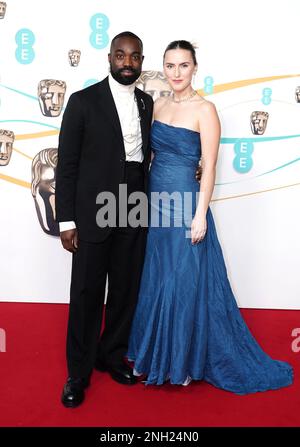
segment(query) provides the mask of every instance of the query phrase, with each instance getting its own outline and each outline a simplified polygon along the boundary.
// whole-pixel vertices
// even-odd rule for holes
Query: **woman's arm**
[[[221,129],[220,128],[220,123],[216,109],[214,104],[210,102],[207,102],[202,104],[199,120],[200,135],[201,143],[201,160],[202,174],[201,179],[199,200],[196,212],[196,216],[205,216],[211,199],[214,187],[219,146]]]
[[[203,239],[205,235],[207,226],[206,221],[206,215],[211,199],[215,183],[216,169],[221,131],[219,118],[215,107],[213,103],[207,101],[199,106],[199,122],[201,145],[201,165],[202,171],[199,198],[195,215],[192,223],[191,232],[192,243],[196,243]]]

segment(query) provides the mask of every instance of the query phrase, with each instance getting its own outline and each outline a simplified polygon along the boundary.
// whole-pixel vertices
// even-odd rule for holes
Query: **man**
[[[133,384],[137,381],[131,369],[124,361],[131,323],[136,303],[143,262],[147,228],[129,226],[125,227],[98,227],[95,217],[99,208],[96,202],[97,195],[104,191],[112,192],[118,201],[119,184],[127,184],[128,194],[137,191],[146,192],[147,178],[150,159],[149,134],[152,116],[153,102],[151,97],[134,86],[141,72],[143,57],[143,46],[141,40],[131,32],[123,32],[112,39],[109,57],[110,75],[102,81],[83,90],[72,94],[64,113],[59,140],[58,161],[56,176],[56,214],[59,222],[63,247],[73,253],[67,345],[67,357],[69,376],[63,390],[62,403],[67,407],[75,407],[82,403],[85,389],[88,385],[93,367],[102,371],[108,371],[113,379],[122,384]],[[108,291],[104,330],[99,340],[107,274],[108,278]]]

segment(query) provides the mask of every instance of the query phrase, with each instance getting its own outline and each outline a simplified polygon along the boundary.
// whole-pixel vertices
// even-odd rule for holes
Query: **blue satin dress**
[[[134,361],[134,368],[137,374],[143,374],[147,377],[144,383],[160,385],[167,381],[173,384],[187,384],[192,380],[203,380],[219,388],[239,394],[243,394],[280,388],[291,384],[293,380],[293,371],[291,366],[285,362],[271,359],[260,347],[250,332],[240,313],[229,282],[221,248],[218,240],[211,210],[207,210],[207,232],[202,242],[192,245],[189,235],[190,221],[183,218],[183,207],[177,199],[167,205],[162,201],[158,202],[153,194],[164,192],[170,194],[175,191],[183,197],[185,192],[193,196],[192,214],[196,206],[195,194],[199,191],[199,184],[194,178],[201,152],[200,136],[198,132],[185,128],[168,125],[159,121],[154,121],[151,133],[151,143],[155,156],[151,166],[149,184],[149,210],[150,220],[144,265],[140,287],[139,296],[131,331],[127,355],[128,359]],[[170,225],[162,223],[169,218]]]

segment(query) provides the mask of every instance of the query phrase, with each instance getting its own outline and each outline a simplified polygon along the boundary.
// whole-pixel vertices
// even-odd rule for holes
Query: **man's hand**
[[[200,163],[196,170],[195,177],[198,182],[200,182],[202,174],[202,168]]]
[[[60,233],[60,236],[63,247],[70,252],[75,253],[78,247],[78,236],[77,229],[72,229],[70,230],[64,231]]]

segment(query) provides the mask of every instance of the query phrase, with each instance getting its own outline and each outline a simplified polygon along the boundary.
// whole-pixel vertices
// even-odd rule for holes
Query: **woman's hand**
[[[201,241],[202,241],[205,236],[207,228],[207,224],[206,217],[202,216],[198,216],[196,214],[193,220],[192,219],[191,230],[191,242],[192,244],[196,244]]]

